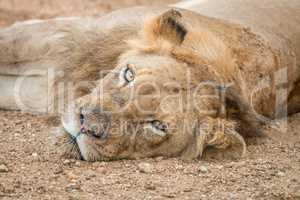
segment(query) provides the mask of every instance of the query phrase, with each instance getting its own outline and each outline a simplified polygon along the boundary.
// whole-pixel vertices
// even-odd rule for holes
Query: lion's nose
[[[79,121],[80,119],[80,133],[86,133],[95,134],[95,129],[92,129],[88,126],[86,118],[88,118],[85,116],[91,115],[94,113],[89,109],[80,108]]]
[[[100,109],[95,108],[89,109],[91,108],[81,108],[79,117],[80,121],[80,127],[81,125],[80,132],[83,134],[88,134],[93,136],[97,138],[105,139],[107,137],[110,126],[110,119],[108,115],[100,111]]]
[[[84,126],[84,122],[85,118],[83,114],[82,114],[80,110],[79,120],[80,118],[80,131],[81,133],[85,133],[87,131],[85,127]]]

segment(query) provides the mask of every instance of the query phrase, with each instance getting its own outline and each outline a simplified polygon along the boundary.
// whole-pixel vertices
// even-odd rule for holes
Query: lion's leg
[[[45,112],[47,108],[47,104],[49,77],[51,70],[61,67],[62,54],[66,57],[68,56],[67,48],[64,47],[65,43],[63,39],[64,33],[59,30],[71,23],[75,20],[49,20],[47,21],[26,22],[14,25],[11,27],[0,29],[0,104],[0,108],[5,109],[36,111],[40,111]]]
[[[0,108],[11,109],[23,109],[16,100],[15,96],[21,97],[21,102],[26,104],[25,110],[37,110],[41,111],[48,110],[49,102],[53,102],[52,96],[56,96],[64,97],[65,93],[71,90],[64,88],[53,88],[58,85],[64,83],[69,85],[74,84],[74,99],[90,92],[94,82],[101,79],[107,72],[115,67],[119,56],[122,52],[128,49],[125,41],[137,32],[137,27],[126,27],[127,22],[110,24],[106,17],[98,19],[56,19],[44,21],[39,21],[36,23],[25,23],[17,25],[4,29],[0,29],[0,88],[2,93],[0,97]],[[17,91],[21,91],[24,95],[16,94],[15,88],[17,84]],[[62,96],[60,91],[63,91]]]
[[[58,67],[61,59],[66,59],[70,52],[68,52],[66,36],[68,32],[78,26],[80,21],[66,18],[65,20],[53,19],[53,20],[30,22],[19,23],[8,28],[0,29],[0,74],[5,75],[22,75],[29,70],[40,70]]]
[[[182,157],[188,160],[195,159],[199,157],[216,156],[224,158],[239,158],[244,156],[246,152],[246,144],[244,139],[236,130],[236,122],[227,119],[219,118],[206,117],[200,121],[199,126],[195,132],[194,139],[194,143],[190,145],[186,152],[183,153]]]
[[[230,120],[215,118],[217,119],[210,119],[206,122],[209,128],[203,130],[203,133],[207,134],[204,152],[204,157],[208,155],[209,156],[218,156],[236,158],[245,156],[246,150],[246,144],[244,139],[236,130],[236,123]]]
[[[0,99],[0,109],[17,110],[31,111],[40,112],[46,112],[47,106],[47,77],[38,75],[20,76],[0,75],[0,92],[1,90]]]

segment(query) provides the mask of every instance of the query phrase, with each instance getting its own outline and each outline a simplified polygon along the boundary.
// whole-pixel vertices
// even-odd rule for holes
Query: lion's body
[[[288,79],[289,83],[293,82],[288,90],[289,100],[288,113],[294,113],[299,111],[300,97],[300,85],[294,86],[295,79],[298,82],[300,71],[300,22],[299,18],[300,12],[300,2],[297,0],[283,0],[279,1],[267,0],[262,1],[256,0],[247,0],[243,1],[235,0],[224,1],[212,0],[197,1],[191,0],[177,4],[178,7],[187,9],[201,14],[210,17],[233,23],[245,31],[239,33],[243,34],[235,33],[233,28],[222,27],[216,26],[212,28],[224,33],[229,38],[229,42],[233,41],[240,40],[239,44],[234,43],[231,48],[241,56],[238,60],[241,62],[239,66],[244,66],[246,82],[248,83],[248,90],[251,91],[261,79],[257,79],[262,72],[270,71],[263,75],[275,73],[279,68],[283,68],[287,67]],[[259,100],[262,100],[256,104],[264,107],[275,108],[276,101],[269,107],[270,101],[274,101],[274,97],[268,100],[268,93]],[[273,56],[277,58],[274,64]],[[283,82],[285,77],[281,77]],[[292,95],[289,93],[293,89]],[[229,31],[225,32],[226,28]]]
[[[159,73],[151,70],[148,61],[153,60],[152,65],[172,70],[172,66],[164,66],[169,62],[174,64],[174,71],[165,78],[166,82],[174,72],[174,79],[181,79],[183,75],[177,65],[187,66],[192,73],[192,86],[206,81],[210,81],[228,86],[223,102],[219,103],[203,100],[199,101],[202,106],[208,109],[217,109],[218,113],[208,117],[236,120],[246,124],[252,128],[260,122],[269,122],[269,120],[286,113],[285,104],[290,101],[289,112],[296,112],[300,107],[297,84],[299,79],[300,37],[300,6],[298,0],[280,1],[242,1],[236,0],[224,1],[211,0],[198,2],[188,1],[174,6],[196,11],[180,10],[180,14],[173,12],[163,15],[171,8],[131,8],[114,12],[100,19],[87,19],[49,20],[44,22],[21,24],[0,30],[0,108],[56,112],[65,112],[59,107],[66,104],[65,100],[59,103],[57,99],[66,98],[66,93],[69,89],[66,83],[79,84],[75,94],[70,96],[72,101],[85,95],[92,98],[83,97],[81,108],[87,105],[99,106],[93,99],[92,91],[99,85],[103,85],[111,91],[104,94],[105,106],[100,108],[116,109],[109,101],[123,102],[121,89],[105,83],[107,79],[114,81],[112,72],[109,77],[104,70],[121,69],[120,63],[144,60],[150,74]],[[190,136],[180,136],[177,142],[170,143],[154,152],[169,152],[162,155],[172,156],[187,151],[190,157],[196,157],[202,154],[204,142],[209,143],[207,138],[202,138],[200,143],[189,145],[197,149],[194,153],[184,150],[186,144],[181,144],[191,140]],[[112,159],[154,156],[161,154],[140,152],[133,156],[132,149],[125,151]],[[91,156],[81,150],[85,160],[99,159],[95,155]],[[170,121],[177,115],[165,117],[160,113],[159,117]],[[124,111],[127,119],[136,110]],[[227,104],[227,108],[223,114],[219,107],[223,104]],[[120,89],[118,96],[112,93]],[[180,143],[183,148],[174,147]],[[105,76],[104,82],[98,81]],[[83,145],[83,139],[77,145]],[[144,93],[151,94],[148,89]],[[125,142],[117,144],[121,147]],[[230,120],[226,125],[231,126]],[[175,106],[170,104],[165,107]],[[147,107],[153,106],[153,102]],[[187,119],[194,115],[190,114]],[[161,60],[165,56],[165,61]],[[201,119],[205,117],[201,114]]]
[[[76,18],[41,21],[30,23],[19,24],[1,31],[0,72],[1,76],[1,91],[5,91],[0,98],[0,107],[8,109],[20,109],[20,104],[24,103],[27,109],[46,111],[49,100],[45,96],[51,97],[48,73],[52,73],[51,69],[64,70],[67,79],[79,81],[83,80],[87,81],[99,79],[99,70],[112,69],[116,62],[117,58],[126,47],[124,41],[136,34],[140,30],[144,20],[167,9],[168,8],[132,8],[127,10],[118,11],[99,19],[80,19]],[[218,35],[235,54],[238,64],[243,69],[247,90],[252,90],[260,80],[258,76],[269,76],[280,67],[289,67],[289,82],[295,82],[299,75],[296,58],[300,57],[299,42],[299,25],[298,14],[299,6],[297,1],[288,2],[274,1],[265,4],[261,7],[259,1],[243,2],[233,0],[229,2],[215,1],[207,1],[200,3],[191,3],[183,2],[177,6],[198,12],[208,16],[219,18],[221,21],[191,13],[185,12],[187,24],[203,29],[208,29],[214,34]],[[264,114],[273,115],[275,101],[270,108],[270,100],[266,106],[263,105],[270,93],[265,96],[257,100],[257,106],[263,106]],[[23,87],[17,87],[16,80],[25,73],[38,74],[38,76],[27,78],[21,82]],[[14,88],[25,92],[23,99],[18,103],[14,94]],[[119,48],[110,48],[117,45]],[[293,87],[291,83],[289,91]],[[134,16],[129,13],[135,12]]]

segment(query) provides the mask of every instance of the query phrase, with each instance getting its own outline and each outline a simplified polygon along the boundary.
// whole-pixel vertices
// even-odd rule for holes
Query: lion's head
[[[226,74],[234,67],[234,62],[229,51],[221,41],[207,30],[195,30],[190,26],[184,24],[184,17],[177,11],[171,10],[145,22],[144,28],[137,37],[128,41],[128,49],[120,57],[117,66],[100,81],[92,93],[78,99],[71,112],[66,113],[61,120],[69,142],[67,153],[79,158],[90,161],[105,160],[111,160],[127,158],[132,159],[159,156],[182,156],[186,158],[197,158],[201,155],[205,147],[210,146],[224,149],[238,143],[244,145],[241,139],[234,129],[235,123],[219,118],[222,113],[222,101],[219,88],[215,83],[220,83],[229,78]]]

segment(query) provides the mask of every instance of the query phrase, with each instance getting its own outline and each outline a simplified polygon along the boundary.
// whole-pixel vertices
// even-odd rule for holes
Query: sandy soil
[[[264,128],[264,136],[247,139],[248,151],[246,158],[236,161],[226,160],[204,160],[187,163],[177,159],[167,159],[161,158],[132,161],[99,162],[93,163],[65,159],[59,156],[58,150],[54,144],[54,138],[51,134],[52,127],[47,125],[45,116],[36,116],[18,112],[0,111],[0,199],[60,199],[64,200],[107,199],[224,199],[240,199],[244,200],[257,199],[300,199],[300,114],[291,117],[288,121],[288,131],[281,132],[267,127]],[[110,1],[98,0],[67,0],[63,1],[57,0],[50,1],[36,0],[1,0],[0,5],[0,25],[5,26],[20,20],[35,18],[45,18],[57,16],[85,16],[89,15],[100,16],[115,8],[134,5],[169,3],[173,0],[157,0],[150,2],[143,0],[114,0]],[[278,124],[284,124],[284,120]]]

